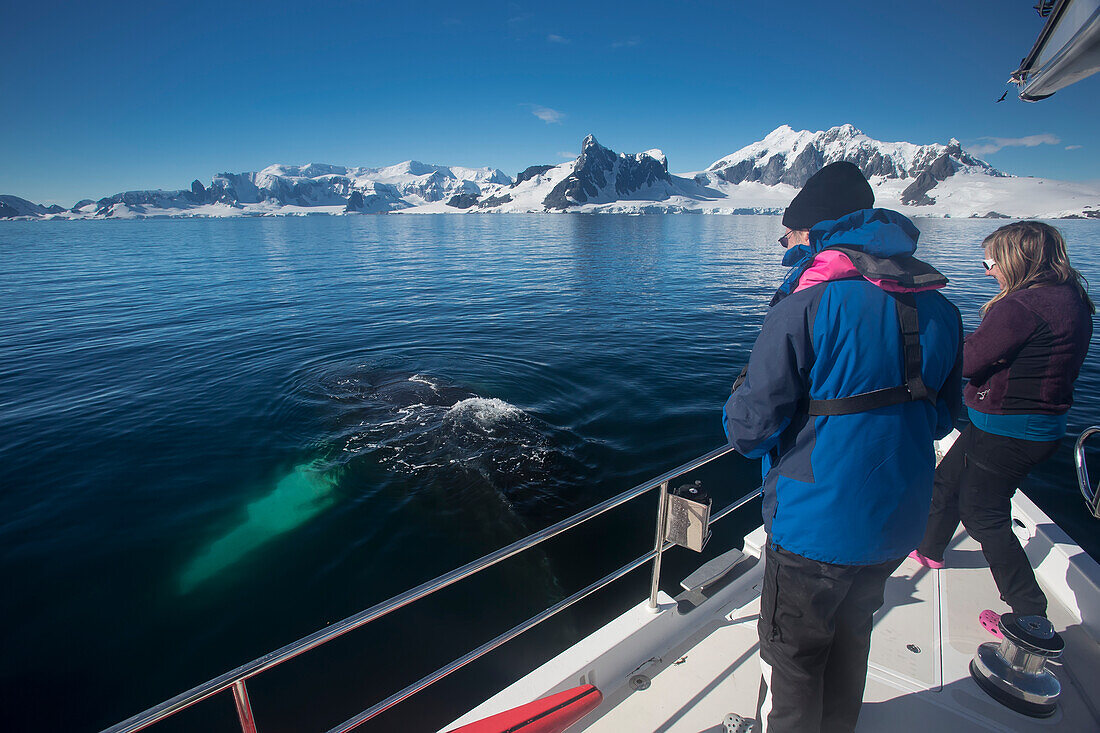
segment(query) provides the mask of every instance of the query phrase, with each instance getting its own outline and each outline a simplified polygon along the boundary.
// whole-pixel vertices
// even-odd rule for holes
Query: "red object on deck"
[[[598,706],[603,698],[599,690],[594,685],[584,685],[554,694],[452,730],[447,733],[560,733]]]

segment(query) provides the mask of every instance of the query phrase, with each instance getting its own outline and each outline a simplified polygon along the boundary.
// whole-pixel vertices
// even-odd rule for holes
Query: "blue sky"
[[[17,3],[7,0],[0,26],[0,192],[62,206],[131,189],[187,187],[218,172],[257,170],[273,163],[319,162],[380,167],[409,159],[445,165],[494,166],[512,175],[531,164],[554,163],[576,154],[586,133],[620,153],[662,148],[674,173],[699,170],[783,124],[815,131],[848,122],[879,140],[930,143],[956,137],[997,167],[1015,174],[1074,180],[1100,179],[1100,75],[1034,105],[1018,101],[1012,91],[1004,102],[993,104],[1043,26],[1030,0],[914,3],[693,1],[571,2],[267,2]]]

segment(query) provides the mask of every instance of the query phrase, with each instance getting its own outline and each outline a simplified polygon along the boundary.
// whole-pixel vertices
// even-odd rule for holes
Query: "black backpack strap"
[[[919,319],[914,296],[910,293],[887,293],[894,298],[899,327],[902,338],[905,384],[841,398],[808,401],[808,414],[812,416],[852,414],[876,409],[886,406],[925,399],[935,404],[938,395],[936,391],[928,388],[921,377],[922,353],[919,338]]]
[[[903,342],[906,387],[910,395],[910,399],[914,401],[928,398],[930,391],[923,382],[921,374],[922,364],[922,352],[919,340],[919,321],[915,298],[912,293],[891,293],[894,298]]]
[[[843,415],[869,411],[890,405],[911,401],[911,396],[907,386],[898,386],[862,393],[848,397],[820,400],[809,400],[808,414],[812,416],[833,415]]]

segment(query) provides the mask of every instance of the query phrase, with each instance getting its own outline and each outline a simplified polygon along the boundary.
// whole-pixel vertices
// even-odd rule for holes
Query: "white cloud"
[[[620,40],[616,41],[611,44],[611,48],[635,47],[641,44],[641,38],[637,36],[632,36],[624,40]]]
[[[566,38],[556,34],[550,34],[547,36],[547,40],[552,43],[563,44],[569,44],[572,42]]]
[[[557,152],[558,157],[565,159],[574,159],[579,156],[575,153],[565,151]]]
[[[540,119],[549,124],[554,123],[559,123],[566,117],[565,113],[543,106],[532,104],[526,104],[533,114]]]
[[[969,148],[969,152],[979,155],[995,153],[1006,147],[1033,147],[1045,144],[1058,144],[1062,141],[1055,135],[1046,133],[1018,138],[983,137],[978,139],[987,140],[991,142],[976,145]]]
[[[1069,150],[1075,150],[1080,149],[1084,146],[1080,145],[1069,145],[1064,148],[1068,151]]]

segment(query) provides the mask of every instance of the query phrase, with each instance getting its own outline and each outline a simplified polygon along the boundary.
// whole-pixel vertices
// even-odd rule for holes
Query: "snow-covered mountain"
[[[0,195],[0,218],[29,217],[40,217],[65,211],[62,207],[55,205],[46,207],[12,195]]]
[[[619,154],[600,145],[591,134],[584,140],[579,158],[556,166],[535,166],[520,174],[511,186],[486,186],[481,196],[467,196],[408,209],[408,213],[443,212],[457,208],[469,211],[516,212],[567,211],[597,213],[700,212],[707,213],[780,213],[810,176],[826,164],[844,159],[858,165],[875,189],[877,204],[912,216],[967,217],[997,216],[1054,218],[1069,216],[1100,216],[1100,189],[1082,184],[1010,176],[965,151],[958,141],[925,145],[876,141],[849,124],[818,132],[795,131],[784,124],[763,139],[718,160],[700,173],[669,174],[666,158],[658,149],[636,154]]]
[[[936,201],[927,195],[937,184],[961,171],[996,177],[1006,177],[987,163],[964,152],[959,141],[953,138],[948,144],[915,145],[903,142],[890,143],[874,140],[849,123],[821,132],[795,131],[787,125],[779,127],[763,139],[715,162],[696,178],[702,183],[723,181],[734,184],[750,181],[771,185],[786,184],[799,189],[822,166],[839,161],[847,161],[857,165],[868,179],[912,179],[902,192],[899,203],[910,205],[931,205]]]
[[[599,144],[593,135],[588,135],[582,143],[581,153],[573,165],[572,172],[552,189],[542,203],[548,209],[564,210],[584,203],[604,203],[623,200],[666,200],[678,190],[668,172],[666,159],[662,152],[656,149],[633,155],[615,153]]]
[[[848,123],[825,131],[796,131],[784,124],[760,140],[720,159],[702,171],[670,175],[666,156],[656,149],[640,153],[616,153],[587,135],[577,159],[556,165],[533,165],[512,179],[497,169],[437,166],[410,161],[383,168],[348,167],[322,164],[273,165],[258,172],[216,174],[208,187],[196,179],[188,191],[130,191],[95,201],[83,200],[69,210],[54,206],[49,209],[13,196],[0,196],[0,218],[137,218],[151,216],[219,216],[379,213],[536,212],[647,213],[780,213],[811,175],[828,163],[845,159],[859,166],[876,191],[876,204],[913,216],[1048,218],[1100,216],[1100,189],[1089,185],[1008,175],[965,151],[959,141],[922,145],[874,140]]]
[[[438,201],[460,193],[478,195],[484,185],[510,184],[512,179],[497,169],[435,166],[413,161],[382,168],[349,167],[315,163],[301,166],[273,165],[258,172],[222,173],[214,175],[209,186],[196,179],[189,190],[128,191],[95,201],[87,200],[80,202],[70,210],[55,213],[66,218],[139,218],[147,216],[218,216],[317,213],[386,213]],[[43,212],[27,212],[22,215],[43,216]]]
[[[857,165],[872,184],[878,206],[895,209],[909,216],[1047,218],[1080,217],[1100,218],[1100,189],[1093,185],[1016,176],[1001,171],[964,150],[958,140],[952,139],[946,144],[918,145],[906,142],[885,142],[873,139],[848,123],[825,131],[796,131],[784,124],[761,140],[722,158],[693,176],[698,183],[719,190],[729,201],[751,201],[758,196],[749,185],[767,186],[773,194],[784,190],[788,202],[810,176],[824,165],[844,159]]]

